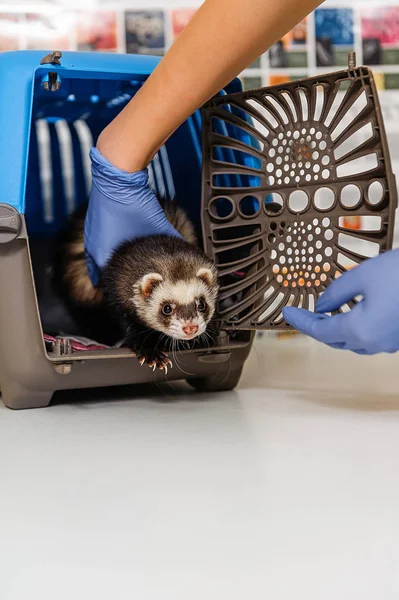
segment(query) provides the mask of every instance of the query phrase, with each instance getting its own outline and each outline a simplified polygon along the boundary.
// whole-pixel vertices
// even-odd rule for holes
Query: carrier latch
[[[59,90],[61,85],[61,79],[58,73],[54,71],[50,71],[43,77],[42,81],[43,89],[46,91],[50,91],[54,92]],[[61,66],[60,60],[62,57],[62,51],[54,51],[47,55],[41,60],[40,64],[45,65],[50,64],[56,66]]]

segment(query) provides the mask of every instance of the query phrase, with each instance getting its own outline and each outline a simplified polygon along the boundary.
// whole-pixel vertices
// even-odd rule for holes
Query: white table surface
[[[0,600],[260,600],[398,600],[399,594],[399,355],[366,358],[328,349],[300,337],[265,336],[257,341],[238,391],[199,398],[183,384],[163,395],[152,388],[126,389],[112,396],[103,392],[83,392],[73,401],[38,410],[14,412],[0,405]]]

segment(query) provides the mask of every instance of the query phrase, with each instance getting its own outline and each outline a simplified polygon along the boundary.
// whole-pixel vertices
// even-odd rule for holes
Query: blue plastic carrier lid
[[[2,146],[2,159],[0,163],[0,179],[2,187],[1,202],[11,205],[21,213],[25,213],[25,193],[31,124],[49,105],[56,106],[66,102],[68,95],[71,99],[76,89],[86,86],[88,81],[95,82],[99,80],[107,82],[112,93],[112,82],[143,82],[159,63],[160,57],[81,52],[63,52],[60,66],[40,65],[42,58],[51,52],[47,50],[42,51],[24,51],[0,53],[0,126]],[[58,73],[62,83],[59,92],[45,92],[42,86],[42,80],[52,71]],[[91,94],[91,106],[93,106],[95,94]]]

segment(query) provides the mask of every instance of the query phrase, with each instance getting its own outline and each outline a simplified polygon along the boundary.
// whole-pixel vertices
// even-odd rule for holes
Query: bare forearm
[[[322,0],[219,0],[206,0],[142,88],[125,108],[103,132],[98,141],[98,148],[105,157],[116,166],[127,171],[136,171],[145,167],[162,144],[183,121],[316,7]]]

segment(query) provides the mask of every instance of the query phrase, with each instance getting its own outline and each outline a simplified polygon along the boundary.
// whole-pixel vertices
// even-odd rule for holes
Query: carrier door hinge
[[[348,70],[353,70],[356,68],[356,64],[357,60],[356,53],[357,52],[353,51],[348,54]]]
[[[57,338],[53,344],[52,352],[53,352],[55,356],[59,357],[62,356],[68,356],[72,355],[73,351],[71,340],[67,338]]]
[[[215,347],[228,346],[230,342],[230,336],[228,331],[224,330],[219,330],[218,334],[215,338],[214,341]]]
[[[67,338],[57,338],[52,344],[52,352],[56,357],[67,356],[71,356],[73,352],[72,342]],[[63,375],[67,375],[71,373],[73,364],[72,362],[67,362],[63,363],[58,363],[52,364],[57,373]]]
[[[44,57],[43,58],[40,63],[41,65],[50,64],[60,66],[61,64],[60,60],[62,57],[62,52],[60,51],[53,51],[53,52],[49,54]]]
[[[49,71],[42,79],[42,86],[45,91],[50,91],[54,92],[59,90],[61,85],[61,78],[59,74],[55,71]],[[47,55],[41,60],[40,65],[46,65],[50,64],[56,66],[61,66],[62,51],[54,51]]]

